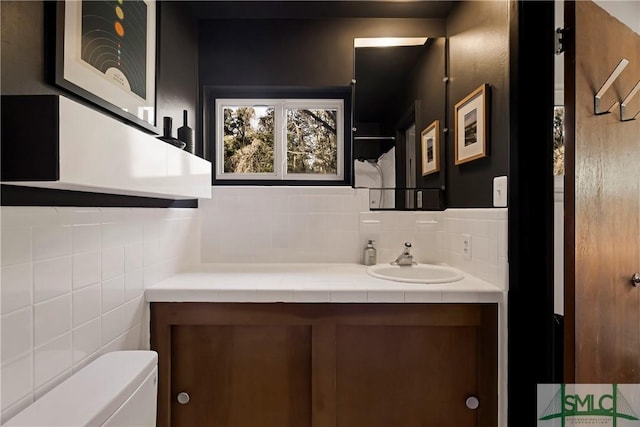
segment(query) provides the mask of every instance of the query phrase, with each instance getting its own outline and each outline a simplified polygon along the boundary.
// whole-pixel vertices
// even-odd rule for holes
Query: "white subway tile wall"
[[[507,208],[492,208],[488,209],[449,209],[445,211],[444,243],[441,247],[443,254],[442,261],[466,272],[506,290],[508,289],[508,264],[507,241],[508,226]],[[470,235],[472,243],[470,259],[465,258],[463,251],[462,235]]]
[[[144,287],[200,262],[200,215],[197,209],[1,207],[0,211],[1,225],[0,267],[1,381],[1,423],[9,418],[101,354],[111,351],[129,349],[145,349],[149,347],[149,326],[143,294]]]
[[[402,252],[404,242],[411,242],[412,252],[417,261],[423,263],[444,263],[457,268],[506,290],[508,274],[507,241],[507,209],[503,208],[489,209],[450,209],[440,212],[416,212],[390,211],[364,212],[360,214],[360,243],[363,247],[368,239],[376,240],[378,263],[391,262]],[[465,257],[463,238],[464,234],[471,236],[471,257]]]
[[[507,290],[507,208],[467,209],[450,209],[440,212],[412,211],[368,211],[368,190],[345,187],[244,187],[225,186],[212,188],[212,199],[200,201],[202,224],[202,262],[248,262],[331,262],[360,263],[367,240],[375,240],[378,263],[393,261],[402,251],[404,242],[411,242],[413,254],[419,263],[446,263]],[[463,251],[463,235],[471,236],[472,246],[471,257],[465,257]]]
[[[426,263],[437,263],[442,262],[442,257],[439,251],[438,238],[438,231],[444,228],[443,212],[375,211],[377,212],[364,212],[360,214],[360,232],[361,236],[360,247],[364,246],[368,240],[374,240],[377,251],[377,263],[393,262],[403,251],[405,242],[411,243],[411,252],[417,262]]]
[[[368,210],[368,189],[354,189],[350,187],[245,187],[226,186],[212,188],[212,199],[200,201],[202,224],[202,262],[283,262],[288,263],[311,262],[339,262],[352,263],[360,261],[361,253],[358,228],[359,213]]]

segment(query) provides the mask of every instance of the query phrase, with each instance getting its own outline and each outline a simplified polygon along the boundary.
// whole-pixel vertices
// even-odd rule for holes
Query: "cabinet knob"
[[[183,405],[187,404],[190,400],[190,398],[189,394],[185,392],[182,392],[177,395],[177,399],[178,403]]]
[[[633,286],[636,287],[640,285],[640,274],[638,273],[637,273],[632,276],[631,281]]]
[[[465,400],[465,404],[468,409],[474,410],[478,408],[479,406],[479,402],[478,398],[474,396],[470,396]]]

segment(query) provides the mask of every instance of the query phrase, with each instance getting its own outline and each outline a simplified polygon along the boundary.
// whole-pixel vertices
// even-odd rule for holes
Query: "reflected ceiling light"
[[[428,38],[426,37],[376,37],[372,38],[354,38],[354,47],[383,47],[406,46],[419,46],[424,44]]]

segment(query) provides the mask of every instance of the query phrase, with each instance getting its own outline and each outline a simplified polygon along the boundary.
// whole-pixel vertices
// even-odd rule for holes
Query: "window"
[[[215,144],[216,148],[216,179],[249,180],[318,180],[335,181],[344,179],[344,101],[340,99],[293,99],[217,99],[215,104],[216,126]]]
[[[554,161],[553,163],[554,175],[564,175],[565,163],[564,165],[565,149],[565,144],[564,139],[565,135],[564,124],[564,106],[554,106],[553,130],[554,140]]]

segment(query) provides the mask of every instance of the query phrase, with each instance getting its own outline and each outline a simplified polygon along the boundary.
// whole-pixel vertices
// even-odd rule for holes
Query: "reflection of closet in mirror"
[[[421,145],[417,139],[423,129],[435,120],[445,121],[445,84],[443,80],[445,73],[445,38],[417,38],[400,38],[354,39],[354,91],[353,108],[354,118],[353,148],[355,162],[354,167],[354,185],[358,187],[379,188],[421,188],[444,189],[444,172],[423,177],[421,173]],[[437,202],[429,206],[418,206],[413,196],[416,192],[406,192],[411,197],[399,197],[396,191],[375,191],[371,190],[371,208],[402,209],[438,209],[443,207]],[[407,130],[411,124],[415,124],[414,132],[408,137]],[[380,41],[387,44],[380,48]]]

